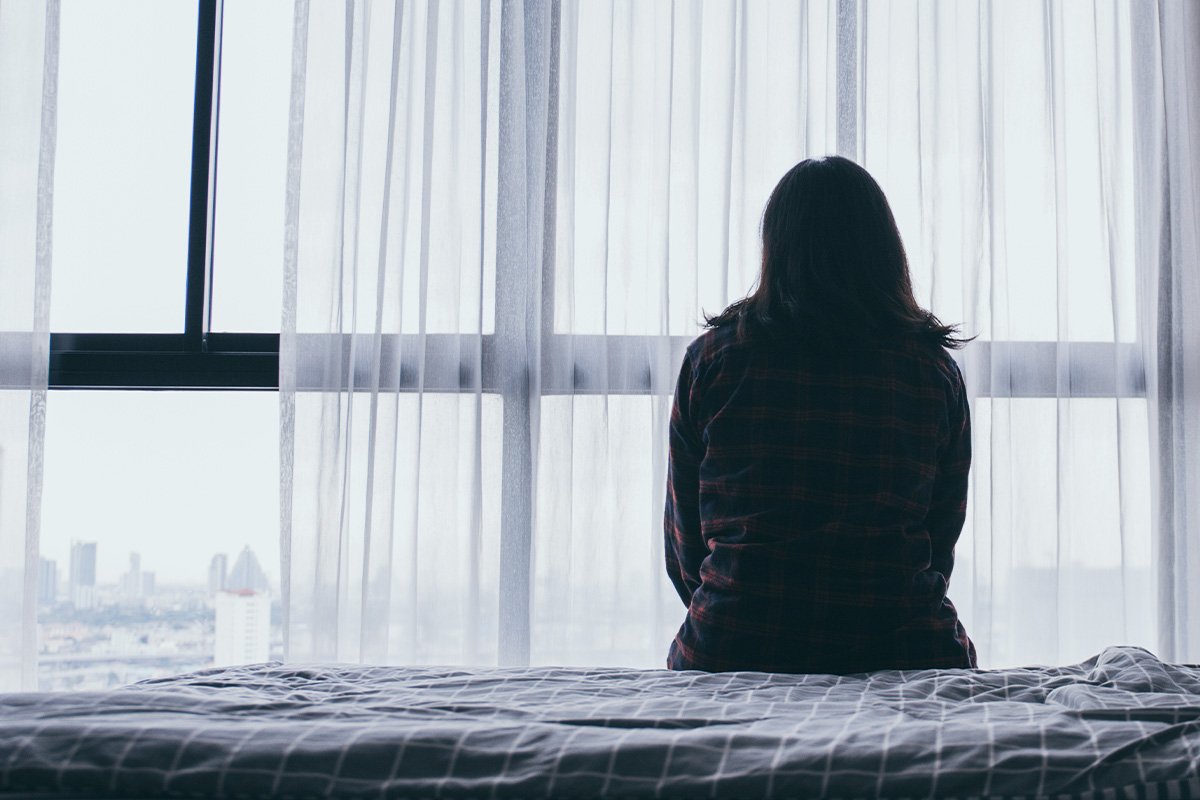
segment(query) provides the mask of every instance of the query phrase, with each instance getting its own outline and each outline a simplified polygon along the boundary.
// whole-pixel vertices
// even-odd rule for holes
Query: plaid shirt
[[[670,454],[665,520],[666,570],[689,611],[667,656],[670,669],[737,670],[842,674],[888,668],[975,667],[975,651],[946,595],[955,546],[965,519],[971,441],[967,397],[961,372],[943,348],[906,338],[841,357],[773,343],[738,344],[731,325],[706,332],[688,347],[680,373],[670,425]]]

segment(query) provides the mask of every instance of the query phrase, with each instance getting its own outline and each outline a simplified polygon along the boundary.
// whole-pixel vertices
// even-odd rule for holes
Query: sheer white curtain
[[[798,159],[836,152],[858,159],[880,180],[896,211],[921,301],[979,339],[959,354],[971,390],[976,443],[971,509],[950,591],[987,666],[1078,660],[1109,644],[1136,643],[1179,658],[1188,596],[1187,515],[1181,473],[1197,444],[1185,388],[1194,376],[1195,210],[1194,108],[1176,62],[1195,65],[1198,40],[1182,38],[1172,20],[1195,11],[1117,3],[769,2],[351,2],[337,6],[296,2],[281,374],[284,575],[288,658],[413,662],[659,665],[684,612],[663,576],[661,534],[667,418],[678,360],[702,318],[750,290],[758,268],[758,216],[775,180]],[[1166,199],[1156,217],[1135,199]],[[1176,314],[1161,327],[1163,290]]]
[[[0,692],[36,689],[38,544],[46,395],[49,361],[49,308],[51,219],[55,142],[59,4],[51,2],[0,3],[0,196],[0,610]]]
[[[1137,188],[1138,257],[1141,295],[1139,332],[1147,354],[1146,377],[1154,483],[1154,561],[1158,580],[1159,646],[1164,657],[1187,663],[1200,663],[1200,501],[1200,220],[1200,17],[1200,5],[1166,0],[1145,10],[1135,19],[1134,46],[1145,53],[1135,70],[1138,105],[1137,153],[1143,177]]]
[[[950,593],[980,651],[981,665],[1075,662],[1110,644],[1156,645],[1147,413],[1137,328],[1134,208],[1133,96],[1130,4],[1018,2],[937,4],[870,3],[861,16],[857,157],[879,178],[895,207],[910,257],[919,300],[978,339],[960,353],[972,401],[974,440],[971,505]]]

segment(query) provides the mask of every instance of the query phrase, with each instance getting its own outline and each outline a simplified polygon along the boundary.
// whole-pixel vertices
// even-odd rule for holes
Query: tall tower
[[[270,635],[270,598],[268,593],[255,591],[251,589],[228,589],[219,591],[216,596],[214,666],[227,666],[267,661],[269,657]]]
[[[40,557],[39,564],[38,605],[51,606],[56,603],[58,590],[58,577],[56,561]]]
[[[70,599],[75,608],[92,608],[95,604],[95,574],[97,546],[95,542],[73,542],[71,549],[69,583]]]
[[[259,592],[268,592],[270,588],[268,578],[252,550],[248,546],[243,548],[227,577],[224,588],[232,590],[241,589],[249,589]]]
[[[210,597],[215,597],[217,593],[226,588],[227,565],[228,559],[227,555],[222,552],[213,556],[210,565],[208,575],[208,593]]]
[[[133,599],[141,597],[143,593],[142,576],[142,572],[140,566],[140,554],[131,552],[129,558],[130,565],[129,570],[122,578],[122,593],[128,598]]]

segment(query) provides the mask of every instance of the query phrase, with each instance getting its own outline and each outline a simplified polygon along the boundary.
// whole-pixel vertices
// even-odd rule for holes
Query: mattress
[[[0,694],[0,792],[39,796],[145,797],[595,797],[1189,797],[1200,796],[1200,668],[1163,663],[1141,648],[1111,648],[1076,666],[988,671],[888,671],[850,676],[680,672],[587,668],[415,668],[271,663],[190,673],[104,692]]]

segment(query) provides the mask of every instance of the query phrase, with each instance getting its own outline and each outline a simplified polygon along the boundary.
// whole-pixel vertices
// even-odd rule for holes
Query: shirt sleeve
[[[689,606],[694,593],[700,585],[700,566],[710,553],[702,535],[699,502],[699,469],[703,454],[703,448],[693,415],[693,369],[690,357],[685,355],[676,390],[669,426],[669,450],[665,518],[665,551],[667,572],[685,606]]]
[[[931,565],[948,579],[953,566],[953,548],[962,531],[966,516],[969,471],[972,457],[970,415],[966,387],[960,371],[954,364],[950,396],[948,398],[948,427],[939,452],[936,478],[927,519],[927,528],[934,544],[934,553],[944,553],[945,563]]]

